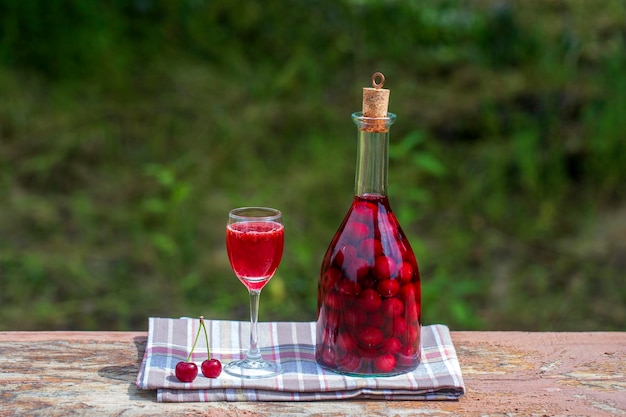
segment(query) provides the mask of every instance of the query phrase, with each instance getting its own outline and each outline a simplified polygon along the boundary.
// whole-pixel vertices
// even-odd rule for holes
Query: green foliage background
[[[371,73],[382,71],[392,92],[390,110],[399,116],[391,132],[390,201],[416,252],[423,276],[424,324],[441,322],[455,329],[626,330],[626,15],[626,4],[621,0],[470,1],[322,0],[318,1],[148,0],[93,2],[75,0],[1,0],[0,13],[0,329],[145,329],[149,315],[247,319],[247,294],[229,268],[223,242],[227,210],[240,205],[272,205],[284,211],[287,245],[279,273],[262,293],[261,320],[315,320],[317,275],[321,258],[352,200],[356,131],[349,114],[360,109],[361,88],[369,85]]]

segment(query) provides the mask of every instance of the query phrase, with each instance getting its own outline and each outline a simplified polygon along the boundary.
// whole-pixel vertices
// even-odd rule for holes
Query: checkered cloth
[[[422,348],[421,363],[415,371],[398,376],[382,377],[358,377],[346,376],[323,369],[315,362],[315,322],[283,322],[259,323],[259,345],[264,358],[280,361],[285,371],[277,377],[252,380],[234,377],[223,372],[217,379],[206,378],[200,374],[192,383],[182,383],[174,376],[174,369],[177,362],[185,360],[192,346],[199,324],[199,319],[184,319],[150,318],[148,340],[145,353],[136,382],[140,389],[157,390],[157,401],[162,402],[254,401],[307,401],[345,399],[350,398],[396,400],[456,400],[466,392],[455,350],[447,327],[442,325],[422,326]],[[217,321],[205,320],[212,356],[224,364],[244,356],[249,342],[249,323],[233,321]],[[207,356],[205,337],[201,334],[191,359],[199,365]]]

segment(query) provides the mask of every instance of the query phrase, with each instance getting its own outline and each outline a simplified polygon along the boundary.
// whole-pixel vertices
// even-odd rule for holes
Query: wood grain
[[[156,403],[156,392],[138,390],[134,383],[146,343],[146,332],[0,332],[0,417],[31,415],[53,416],[84,415],[150,416],[155,415],[184,416],[348,416],[473,415],[541,416],[564,415],[626,416],[626,332],[571,333],[480,332],[452,332],[468,392],[461,400],[452,402],[350,401],[299,403],[192,403],[174,404]]]

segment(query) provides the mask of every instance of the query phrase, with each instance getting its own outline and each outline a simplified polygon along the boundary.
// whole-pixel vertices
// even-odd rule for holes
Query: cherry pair
[[[207,348],[208,358],[201,363],[201,370],[203,375],[208,378],[216,378],[221,374],[222,366],[221,362],[219,360],[211,358],[206,327],[202,316],[199,317],[200,322],[193,346],[186,360],[178,362],[175,369],[175,374],[178,379],[183,382],[192,382],[198,376],[198,368],[196,364],[190,361],[192,355],[198,340],[201,328],[204,331]]]

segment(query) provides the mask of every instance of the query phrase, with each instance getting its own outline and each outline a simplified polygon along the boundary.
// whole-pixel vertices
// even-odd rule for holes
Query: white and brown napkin
[[[254,401],[307,401],[345,399],[350,398],[396,400],[456,400],[465,393],[465,387],[454,347],[447,327],[443,325],[422,326],[422,352],[420,365],[413,372],[391,377],[358,377],[346,376],[323,369],[315,362],[315,322],[281,322],[259,323],[259,343],[264,358],[280,361],[285,371],[277,377],[253,380],[233,377],[223,372],[217,379],[206,378],[200,373],[192,383],[181,383],[174,375],[175,363],[185,360],[193,344],[199,324],[199,319],[150,318],[148,339],[144,357],[135,383],[140,389],[157,390],[157,400],[161,402]],[[249,322],[205,320],[212,355],[224,364],[244,356],[249,342]],[[206,342],[202,334],[191,358],[199,365],[207,356]]]

